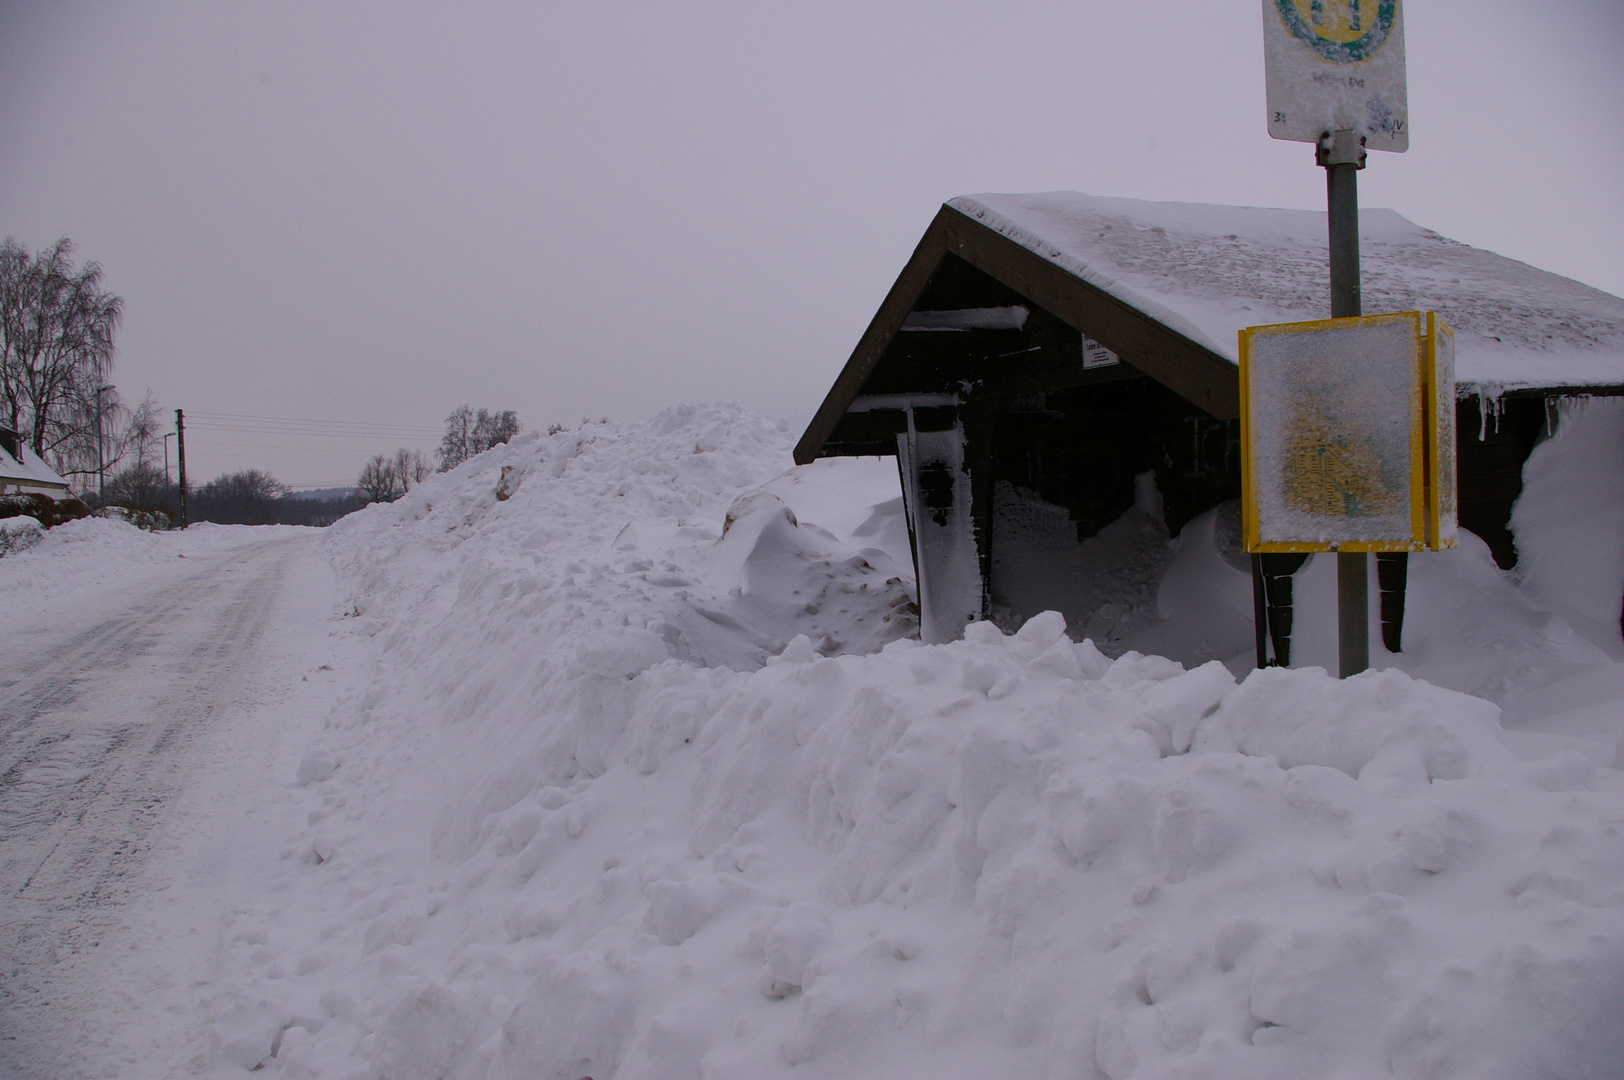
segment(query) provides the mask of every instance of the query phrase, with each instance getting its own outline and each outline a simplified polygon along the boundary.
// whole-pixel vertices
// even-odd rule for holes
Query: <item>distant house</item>
[[[0,428],[0,495],[41,494],[57,501],[71,495],[69,484],[32,451],[17,432],[7,428]]]
[[[969,620],[997,616],[1016,622],[1041,610],[1054,583],[1087,557],[1087,543],[1138,506],[1150,506],[1162,539],[1239,495],[1237,331],[1249,325],[1323,318],[1329,311],[1325,216],[1314,212],[1139,201],[1061,193],[963,196],[942,206],[795,449],[796,462],[841,455],[898,455],[919,583],[922,635],[928,642],[952,639]],[[1624,299],[1422,229],[1389,210],[1364,210],[1361,216],[1364,311],[1436,310],[1457,330],[1460,524],[1485,540],[1502,568],[1517,560],[1508,522],[1532,445],[1556,422],[1555,400],[1570,395],[1624,395]],[[1384,635],[1394,648],[1402,625],[1403,555],[1382,566]],[[1289,615],[1275,621],[1276,655],[1289,643]],[[1108,581],[1091,594],[1100,607],[1112,600]],[[1268,566],[1252,561],[1257,597]],[[1054,537],[1074,530],[1070,549]]]

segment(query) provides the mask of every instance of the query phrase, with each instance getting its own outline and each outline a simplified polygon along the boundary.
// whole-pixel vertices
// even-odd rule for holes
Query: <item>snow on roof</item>
[[[955,198],[947,204],[1235,363],[1238,331],[1247,326],[1324,318],[1329,312],[1326,219],[1322,212],[1149,201],[1052,191],[1034,194],[981,194]],[[1419,227],[1389,209],[1363,209],[1360,216],[1364,311],[1436,310],[1457,332],[1458,382],[1492,392],[1520,387],[1624,385],[1624,299]]]
[[[68,483],[25,445],[18,444],[15,456],[4,446],[0,444],[0,485],[30,485],[68,489]]]

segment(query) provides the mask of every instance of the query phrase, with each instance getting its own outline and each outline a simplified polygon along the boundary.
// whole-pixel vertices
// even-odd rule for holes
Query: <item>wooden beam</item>
[[[1238,369],[1227,360],[965,214],[944,206],[936,222],[942,227],[947,251],[970,263],[1131,362],[1133,366],[1219,420],[1239,417]]]
[[[1458,380],[1458,390],[1477,400],[1496,399],[1522,399],[1532,397],[1540,397],[1548,400],[1569,397],[1624,397],[1624,384],[1603,384],[1589,385],[1567,384],[1497,388],[1493,393],[1482,384]]]
[[[929,227],[860,340],[851,356],[794,450],[794,462],[804,464],[816,459],[823,444],[833,432],[850,402],[859,392],[913,308],[915,301],[928,284],[946,252],[943,222],[950,209],[944,206]]]
[[[1124,362],[1104,368],[1085,369],[1075,356],[1055,358],[1039,353],[1035,358],[1016,368],[1008,376],[986,378],[975,400],[992,399],[1001,400],[1066,390],[1142,377],[1144,373]]]

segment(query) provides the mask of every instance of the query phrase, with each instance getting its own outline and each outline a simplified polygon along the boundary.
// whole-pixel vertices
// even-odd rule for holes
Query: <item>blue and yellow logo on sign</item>
[[[1293,36],[1311,48],[1324,60],[1341,63],[1357,63],[1371,58],[1387,40],[1396,18],[1396,0],[1275,0],[1282,20]]]

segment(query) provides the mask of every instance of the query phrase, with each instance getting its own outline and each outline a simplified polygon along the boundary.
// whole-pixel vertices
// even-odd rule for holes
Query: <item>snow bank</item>
[[[215,1066],[275,1075],[422,1078],[851,1077],[1614,1076],[1624,1039],[1613,1018],[1624,1005],[1624,777],[1572,751],[1523,762],[1506,749],[1495,705],[1388,670],[1340,682],[1315,669],[1254,672],[1240,684],[1220,662],[1193,668],[1131,652],[1111,661],[1048,613],[1007,636],[988,623],[941,647],[907,640],[890,462],[786,474],[788,434],[731,408],[682,408],[649,421],[518,440],[333,528],[330,552],[352,588],[349,625],[370,650],[285,786],[302,794],[309,815],[288,831],[278,885],[231,914],[219,958]],[[844,518],[816,517],[840,485]]]
[[[333,526],[336,557],[354,581],[358,612],[427,661],[466,649],[465,623],[475,625],[487,648],[508,651],[560,637],[581,638],[600,626],[637,623],[678,659],[709,666],[757,668],[798,633],[810,634],[822,653],[869,652],[916,629],[906,531],[900,508],[894,462],[873,458],[845,471],[840,493],[841,514],[858,512],[849,537],[797,517],[785,500],[802,485],[790,466],[787,424],[769,424],[736,408],[671,408],[644,425],[593,425],[547,437],[533,431],[419,487],[401,500],[349,516]],[[422,634],[425,609],[446,629]],[[510,495],[499,500],[495,490],[505,475]],[[486,673],[506,672],[503,664],[485,663]],[[825,491],[813,506],[833,509]]]
[[[1586,621],[1593,630],[1605,630],[1607,636],[1617,637],[1624,597],[1624,399],[1612,398],[1565,400],[1554,435],[1535,448],[1524,467],[1525,493],[1516,506],[1511,523],[1517,540],[1519,575],[1529,590]]]
[[[279,535],[306,535],[313,530],[294,526],[255,527],[196,524],[184,531],[147,532],[119,519],[93,516],[70,521],[45,531],[41,537],[23,550],[13,550],[0,561],[0,617],[15,626],[76,597],[88,595],[106,587],[140,579],[158,569],[170,567],[176,558],[203,557]],[[7,522],[35,520],[11,518]]]

